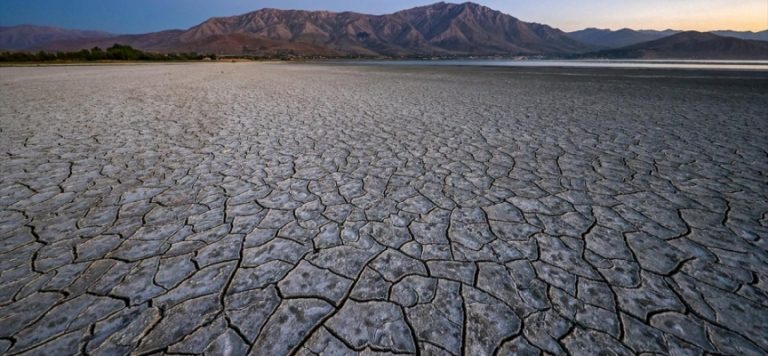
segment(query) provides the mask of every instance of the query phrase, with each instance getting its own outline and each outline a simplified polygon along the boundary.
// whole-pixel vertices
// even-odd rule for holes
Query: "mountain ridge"
[[[728,60],[735,59],[768,60],[768,42],[753,40],[744,40],[732,37],[726,37],[706,32],[686,31],[655,40],[615,49],[603,50],[579,56],[583,58],[626,59],[689,59]]]
[[[584,43],[599,47],[606,49],[614,49],[659,39],[687,31],[670,29],[662,30],[637,30],[626,28],[616,30],[604,29],[591,27],[578,31],[568,32],[569,36]],[[768,41],[768,30],[756,32],[748,31],[716,30],[704,32],[726,37],[731,37],[746,40],[753,40]]]
[[[541,24],[524,22],[512,16],[484,6],[469,2],[458,4],[441,2],[384,15],[372,15],[350,12],[262,9],[240,15],[225,17],[213,17],[180,33],[174,30],[137,35],[124,35],[101,39],[80,39],[64,40],[28,48],[32,50],[74,50],[97,46],[104,47],[116,42],[151,51],[191,51],[227,54],[258,54],[269,55],[281,52],[289,52],[305,55],[390,56],[547,55],[565,53],[584,53],[596,49],[569,37],[563,31]]]
[[[623,28],[618,30],[601,29],[597,28],[588,28],[568,33],[569,36],[584,43],[607,49],[618,48],[640,43],[654,40],[672,35],[681,32],[669,29],[660,31],[654,30],[636,30],[627,28]]]
[[[8,50],[17,50],[37,47],[60,41],[71,40],[98,39],[114,37],[114,34],[102,31],[92,30],[67,29],[53,26],[21,25],[14,26],[0,26],[0,48]]]
[[[768,30],[758,31],[759,32],[747,31],[743,31],[722,30],[718,30],[709,32],[717,35],[728,37],[751,40],[768,41]]]

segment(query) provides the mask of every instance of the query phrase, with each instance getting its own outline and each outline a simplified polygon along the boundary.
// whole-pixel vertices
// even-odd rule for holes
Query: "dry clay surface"
[[[0,69],[0,353],[45,355],[96,354],[368,354],[387,353],[438,355],[648,353],[691,355],[706,353],[761,355],[768,351],[768,80],[746,74],[716,75],[682,72],[386,67],[289,64],[200,64]]]

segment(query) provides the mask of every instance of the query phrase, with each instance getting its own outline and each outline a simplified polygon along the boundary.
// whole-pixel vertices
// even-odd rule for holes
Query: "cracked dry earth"
[[[763,77],[680,72],[388,67],[281,64],[160,65],[0,69],[0,353],[46,355],[89,354],[389,354],[459,355],[518,354],[766,354],[768,346],[768,81]]]

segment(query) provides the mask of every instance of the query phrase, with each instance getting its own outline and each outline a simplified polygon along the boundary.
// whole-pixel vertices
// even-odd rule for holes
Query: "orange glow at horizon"
[[[587,27],[608,28],[615,30],[623,28],[664,30],[665,29],[706,31],[721,30],[752,31],[756,32],[768,30],[768,0],[614,0],[609,2],[590,0],[573,0],[564,4],[559,0],[540,0],[533,4],[522,2],[511,4],[504,0],[491,0],[485,2],[504,8],[510,13],[520,15],[521,19],[548,24],[567,31],[581,30]]]
[[[768,29],[768,0],[764,0],[765,5],[762,10],[756,6],[737,6],[720,8],[709,11],[704,9],[687,13],[680,13],[656,19],[643,19],[654,27],[665,27],[661,24],[673,24],[678,28],[685,30],[709,31],[716,30],[756,31],[762,31]]]

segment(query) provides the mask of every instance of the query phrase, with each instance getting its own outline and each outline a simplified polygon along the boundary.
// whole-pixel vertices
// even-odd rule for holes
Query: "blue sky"
[[[341,11],[346,10],[377,14],[389,13],[402,9],[431,3],[438,0],[390,0],[386,1],[312,0],[0,0],[0,25],[34,24],[86,29],[96,29],[119,33],[140,33],[175,28],[188,28],[214,16],[236,15],[265,7]],[[526,21],[543,23],[569,31],[587,27],[653,29],[711,30],[722,29],[747,30],[768,30],[768,0],[523,0],[478,0],[477,2],[512,15]]]

